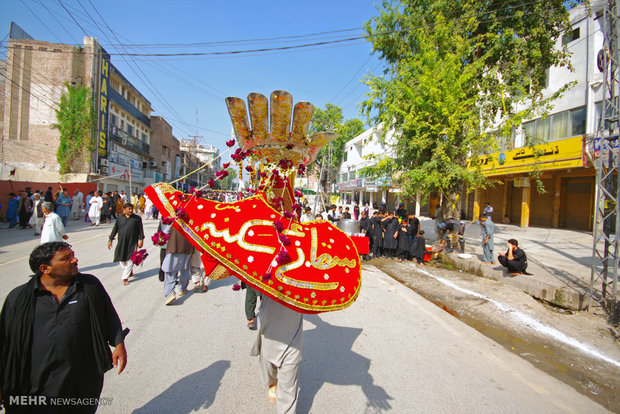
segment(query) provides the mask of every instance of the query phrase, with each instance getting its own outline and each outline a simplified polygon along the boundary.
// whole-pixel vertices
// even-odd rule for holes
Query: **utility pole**
[[[619,254],[618,250],[620,231],[620,196],[618,175],[620,163],[620,154],[618,146],[620,112],[618,83],[619,79],[618,72],[620,60],[619,42],[618,38],[620,20],[618,16],[620,9],[620,0],[608,0],[601,17],[603,27],[604,45],[597,58],[599,67],[604,73],[601,117],[597,137],[600,142],[600,155],[596,162],[596,189],[595,212],[593,227],[593,253],[588,305],[590,309],[595,292],[595,284],[601,282],[601,302],[614,319],[618,317],[619,306],[617,300],[618,264]]]

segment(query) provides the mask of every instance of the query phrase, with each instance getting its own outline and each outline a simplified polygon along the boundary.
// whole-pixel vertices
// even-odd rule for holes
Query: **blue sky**
[[[319,42],[359,36],[362,30],[341,31],[358,28],[377,13],[376,2],[355,0],[337,1],[271,1],[109,0],[5,0],[0,3],[0,40],[8,34],[10,21],[14,21],[37,40],[81,45],[84,33],[97,39],[112,55],[112,62],[150,101],[154,109],[153,115],[162,115],[173,125],[175,137],[182,139],[197,132],[204,137],[201,141],[224,150],[226,139],[230,136],[231,126],[224,100],[228,96],[246,97],[251,92],[259,92],[268,96],[275,89],[289,90],[295,102],[306,99],[318,107],[333,103],[343,108],[345,118],[360,117],[358,104],[367,88],[360,83],[361,76],[370,72],[380,73],[382,66],[367,41],[361,40],[293,50],[250,54],[189,57],[125,57],[113,55],[122,52],[153,53],[214,52],[278,47]],[[287,36],[283,39],[201,46],[182,46],[190,43],[222,42],[238,40],[267,39]],[[331,31],[341,32],[296,38],[290,37]],[[0,57],[5,58],[7,49],[0,49]],[[155,49],[152,44],[167,44]]]

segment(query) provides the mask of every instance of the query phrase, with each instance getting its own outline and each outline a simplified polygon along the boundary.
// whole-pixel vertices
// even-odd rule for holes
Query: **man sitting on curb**
[[[524,274],[529,275],[531,274],[526,272],[527,266],[527,259],[526,255],[524,251],[518,247],[518,241],[515,239],[509,239],[507,242],[508,246],[508,250],[505,254],[501,253],[498,256],[498,260],[502,266],[506,267],[509,273],[515,276],[519,274]]]

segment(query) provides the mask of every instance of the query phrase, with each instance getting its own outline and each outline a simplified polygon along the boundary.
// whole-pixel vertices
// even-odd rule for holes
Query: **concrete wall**
[[[2,146],[0,150],[0,178],[9,178],[11,171],[18,169],[56,173],[60,167],[55,157],[59,142],[59,131],[52,126],[56,121],[56,110],[62,94],[66,92],[65,82],[72,84],[83,83],[90,87],[92,79],[91,60],[93,55],[88,53],[88,48],[79,49],[73,46],[25,39],[10,39],[7,54],[5,83],[3,124],[2,133]],[[85,165],[86,173],[89,165]]]

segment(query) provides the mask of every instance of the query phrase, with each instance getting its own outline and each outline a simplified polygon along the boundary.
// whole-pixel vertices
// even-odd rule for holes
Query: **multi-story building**
[[[565,34],[558,44],[565,44],[571,53],[572,72],[565,68],[553,67],[549,69],[547,87],[543,92],[545,97],[551,96],[568,82],[575,82],[574,86],[553,103],[553,108],[547,115],[527,120],[508,137],[498,137],[499,151],[480,160],[484,174],[495,183],[491,186],[463,195],[465,216],[471,219],[476,217],[487,200],[494,208],[494,220],[509,222],[523,226],[561,227],[586,230],[591,230],[593,221],[595,190],[595,172],[593,161],[598,155],[598,142],[597,133],[601,116],[603,69],[598,64],[603,47],[603,35],[599,16],[601,9],[599,2],[593,2],[591,15],[583,5],[570,10],[571,31]],[[348,193],[361,200],[382,201],[390,207],[400,200],[398,188],[392,188],[389,178],[373,183],[353,172],[370,163],[364,157],[369,154],[382,154],[386,150],[380,147],[380,124],[348,142],[345,147],[345,157],[340,170],[339,190],[344,197]],[[415,212],[431,215],[440,198],[418,199],[403,199],[407,206],[416,202]],[[539,172],[545,192],[538,191],[532,172]],[[529,136],[539,145],[530,146]],[[381,197],[366,197],[376,194]]]
[[[67,91],[65,83],[72,85],[83,84],[91,87],[95,78],[93,61],[97,41],[91,38],[84,38],[84,45],[79,47],[35,40],[12,22],[7,50],[7,60],[3,63],[5,76],[0,78],[1,84],[0,111],[3,115],[0,127],[1,142],[0,151],[0,179],[9,179],[21,181],[59,181],[59,164],[56,157],[60,134],[53,126],[57,121],[55,112],[58,107],[61,95]],[[74,174],[70,177],[77,181],[86,181],[90,166],[86,164],[80,174]]]
[[[164,118],[157,116],[151,116],[151,125],[152,131],[150,147],[150,155],[153,160],[151,163],[154,170],[154,182],[170,182],[178,177],[179,170],[177,167],[177,159],[180,159],[180,141],[172,134],[172,127]]]
[[[388,131],[384,139],[380,139],[383,133],[383,124],[380,124],[365,131],[345,144],[342,161],[337,178],[337,190],[340,195],[340,199],[347,202],[358,201],[362,206],[366,203],[379,205],[383,204],[391,210],[401,199],[400,189],[392,184],[392,177],[369,178],[364,176],[363,172],[364,168],[374,165],[377,157],[389,156],[393,155],[392,145],[394,144],[394,131]],[[406,201],[413,204],[415,200]]]
[[[76,46],[35,40],[12,22],[6,59],[0,67],[4,72],[0,86],[0,135],[2,139],[0,149],[0,179],[47,182],[66,181],[97,181],[103,191],[121,190],[142,192],[143,188],[160,178],[156,173],[159,161],[152,158],[150,151],[151,128],[150,123],[151,104],[111,62],[110,56],[92,37],[84,37],[84,45]],[[61,96],[67,91],[66,84],[75,85],[82,84],[91,87],[96,121],[93,137],[96,147],[89,160],[75,173],[60,177],[56,154],[59,144],[60,132],[52,126],[57,122],[56,113]]]
[[[215,171],[220,170],[219,154],[219,150],[211,145],[198,144],[195,140],[181,140],[180,146],[180,150],[182,154],[181,159],[181,176],[192,172],[205,165],[208,165],[185,179],[183,183],[190,186],[199,187],[206,185],[209,179],[215,178]]]
[[[151,122],[150,118],[151,104],[107,59],[104,52],[101,56],[101,69],[100,73],[102,81],[99,88],[99,114],[103,117],[107,111],[107,151],[102,151],[103,142],[99,141],[98,173],[103,176],[104,190],[124,190],[141,193],[146,186],[156,181],[155,173],[158,163],[152,159],[150,154]],[[107,86],[107,99],[105,95],[104,84],[107,67],[109,67],[109,78]],[[100,131],[105,132],[105,121],[100,119]],[[106,112],[105,108],[106,99],[108,107]],[[100,133],[99,138],[103,139],[104,135]]]
[[[547,98],[569,82],[575,82],[574,86],[558,99],[553,101],[553,108],[549,114],[523,122],[522,127],[514,130],[512,136],[501,138],[501,151],[482,160],[484,173],[498,183],[494,186],[476,191],[475,196],[469,198],[468,210],[475,216],[487,200],[495,208],[494,220],[503,220],[523,226],[564,227],[591,231],[593,222],[595,190],[595,171],[592,160],[597,156],[597,132],[601,115],[603,68],[596,63],[603,50],[603,35],[599,15],[602,11],[599,2],[592,2],[592,15],[583,5],[570,10],[571,31],[558,40],[569,48],[574,72],[564,68],[553,67],[549,69],[547,88],[542,92]],[[538,170],[545,192],[539,192],[531,172]],[[539,144],[530,149],[528,138]]]

